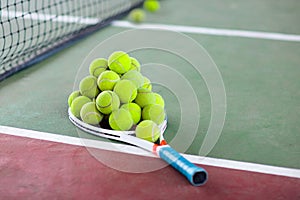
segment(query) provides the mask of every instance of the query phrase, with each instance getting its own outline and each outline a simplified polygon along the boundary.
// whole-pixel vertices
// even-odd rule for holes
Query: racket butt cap
[[[207,173],[204,171],[198,171],[200,172],[196,172],[193,176],[192,178],[193,184],[193,185],[198,186],[205,184],[207,180]]]

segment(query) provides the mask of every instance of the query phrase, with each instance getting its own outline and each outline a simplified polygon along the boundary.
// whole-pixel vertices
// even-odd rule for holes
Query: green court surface
[[[300,127],[299,123],[300,115],[300,67],[300,43],[296,42],[222,36],[195,34],[186,34],[204,47],[217,65],[224,81],[227,99],[227,111],[225,123],[221,136],[213,149],[207,156],[211,157],[220,158],[293,168],[300,168]],[[67,115],[67,97],[73,90],[75,76],[82,61],[85,57],[97,44],[113,35],[129,29],[113,26],[109,26],[78,42],[74,45],[35,65],[8,78],[0,83],[0,125],[15,127],[78,137],[76,129],[70,122]],[[162,7],[160,13],[149,15],[145,23],[159,23],[159,24],[217,28],[286,33],[295,35],[300,34],[300,27],[298,23],[300,5],[299,1],[243,1],[195,1],[184,4],[180,0],[164,1],[160,2]],[[210,116],[210,101],[208,92],[202,79],[194,75],[193,71],[184,71],[185,76],[191,80],[191,84],[195,87],[201,110],[201,121],[195,140],[185,153],[197,154],[208,127]],[[149,51],[136,54],[146,61],[163,61],[177,70],[187,64],[181,60],[171,60],[172,56]],[[176,132],[180,119],[177,104],[172,101],[172,96],[166,95],[166,102],[170,101],[167,115],[172,116],[167,133]]]

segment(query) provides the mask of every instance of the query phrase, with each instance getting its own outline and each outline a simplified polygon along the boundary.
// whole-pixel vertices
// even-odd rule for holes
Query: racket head
[[[127,142],[127,141],[123,139],[124,134],[129,136],[133,136],[136,137],[135,132],[134,130],[124,131],[113,130],[104,128],[99,125],[91,125],[84,122],[79,119],[73,115],[70,108],[69,107],[68,112],[69,120],[77,127],[83,131],[90,134],[105,138]],[[167,116],[164,121],[159,125],[160,131],[160,137],[159,141],[160,141],[164,140],[163,135],[167,127]]]
[[[137,137],[136,138],[135,131],[121,131],[111,130],[100,126],[95,126],[84,123],[81,119],[75,117],[69,109],[68,114],[69,119],[73,125],[75,125],[78,136],[82,139],[82,143],[86,148],[89,153],[96,159],[100,162],[113,169],[124,172],[129,173],[146,173],[151,172],[162,169],[169,164],[159,159],[143,159],[143,156],[156,157],[153,153],[153,149],[154,143],[148,141]],[[165,119],[163,123],[159,126],[161,129],[162,134],[166,130],[167,126],[167,119]],[[100,143],[98,143],[97,138],[89,139],[89,135],[98,137],[100,139]],[[141,156],[137,158],[136,155]],[[124,145],[123,143],[127,144],[129,145]]]

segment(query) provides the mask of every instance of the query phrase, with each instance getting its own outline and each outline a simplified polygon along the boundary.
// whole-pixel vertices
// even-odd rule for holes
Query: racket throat
[[[159,144],[153,144],[152,150],[153,154],[154,154],[159,157],[158,150],[158,148],[164,146],[168,145],[166,141],[164,139],[162,140],[161,140]]]

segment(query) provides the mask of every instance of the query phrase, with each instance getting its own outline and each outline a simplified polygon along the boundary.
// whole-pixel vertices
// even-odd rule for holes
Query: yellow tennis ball
[[[163,97],[159,94],[158,93],[154,93],[155,97],[155,104],[157,104],[163,107],[164,109],[165,103]]]
[[[144,84],[143,82],[142,88],[148,89],[148,90],[152,91],[152,86],[151,82],[148,78],[144,76],[143,78],[144,80]]]
[[[122,80],[127,79],[125,80],[129,80],[133,82],[137,88],[141,87],[144,83],[144,79],[143,75],[139,72],[135,70],[131,70],[127,72],[121,77]]]
[[[161,124],[164,120],[165,119],[165,115],[164,108],[161,106],[157,104],[152,104],[154,105],[148,105],[143,108],[142,115],[143,120],[151,120],[155,122],[157,124]]]
[[[151,142],[155,142],[159,139],[160,135],[160,130],[157,124],[154,122],[150,120],[143,120],[145,121],[141,121],[137,126],[135,130],[135,133],[137,137]]]
[[[150,104],[154,104],[155,102],[155,97],[153,93],[149,90],[144,88],[139,88],[138,91],[137,95],[135,99],[135,102],[142,108]]]
[[[112,129],[117,130],[125,131],[130,130],[133,125],[133,121],[130,113],[128,110],[121,108],[119,109],[114,111],[110,114],[109,119],[109,124]]]
[[[121,80],[116,83],[116,84],[113,91],[117,94],[120,99],[121,103],[129,103],[133,101],[136,98],[137,94],[137,89],[133,82],[129,80]]]
[[[160,3],[156,0],[146,0],[143,5],[144,9],[150,12],[155,12],[159,10],[160,8]]]
[[[108,70],[103,72],[102,72],[98,78],[97,83],[97,84],[101,91],[109,90],[113,90],[113,89],[115,85],[120,79],[119,75],[113,71]]]
[[[139,72],[140,72],[141,65],[140,64],[138,60],[132,57],[130,58],[131,60],[131,65],[130,70],[135,70]]]
[[[99,90],[97,86],[97,78],[91,75],[84,78],[80,81],[79,87],[80,93],[84,96],[86,96],[92,99],[93,98],[94,98],[99,94]]]
[[[98,59],[93,60],[90,65],[89,67],[89,71],[90,75],[95,76],[97,79],[101,73],[105,71],[108,67],[108,63],[106,59],[102,58],[98,58]]]
[[[120,101],[118,96],[115,92],[109,91],[104,91],[100,93],[96,99],[96,106],[99,111],[104,114],[109,114],[113,111],[118,109],[120,105]]]
[[[72,101],[71,106],[71,111],[74,116],[78,118],[80,117],[80,112],[82,107],[87,103],[91,102],[91,99],[87,98],[89,97],[84,96],[80,96],[76,98]]]
[[[124,104],[120,107],[124,109],[125,109],[130,112],[131,116],[133,120],[133,122],[135,125],[138,124],[139,120],[140,122],[141,116],[141,110],[140,106],[135,103],[127,103],[129,104]]]
[[[141,9],[137,9],[139,8],[132,10],[129,15],[129,17],[131,21],[136,23],[140,23],[144,21],[146,17],[145,12]]]
[[[70,107],[73,100],[77,97],[81,96],[80,92],[78,89],[77,91],[73,91],[69,96],[68,99],[68,103],[69,107]]]
[[[109,69],[119,74],[123,74],[127,72],[131,67],[131,60],[128,54],[122,51],[117,51],[113,53],[109,56],[108,63]]]
[[[80,116],[83,122],[93,125],[98,125],[101,121],[103,117],[103,115],[97,110],[95,102],[90,102],[88,103],[87,103],[82,107],[80,112]]]

